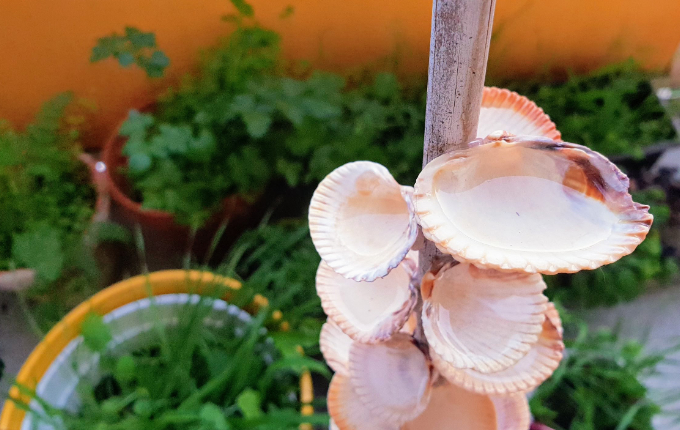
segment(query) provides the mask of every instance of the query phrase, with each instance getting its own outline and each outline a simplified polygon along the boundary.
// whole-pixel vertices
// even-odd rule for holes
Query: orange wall
[[[30,119],[43,101],[60,91],[73,90],[80,96],[95,101],[100,109],[90,122],[86,143],[98,145],[130,108],[143,104],[194,66],[199,48],[209,46],[230,28],[218,19],[230,10],[228,0],[2,0],[0,4],[0,116],[21,125]],[[524,76],[549,69],[587,70],[599,65],[633,56],[650,68],[665,68],[680,40],[680,0],[662,0],[643,2],[637,0],[498,0],[489,71],[492,76]],[[320,67],[343,70],[368,64],[380,65],[381,59],[398,57],[400,70],[411,73],[424,73],[427,69],[431,0],[252,0],[260,21],[282,31],[285,53],[290,58],[311,60]],[[139,69],[120,69],[113,60],[95,64],[87,62],[97,38],[122,29],[126,24],[156,33],[159,44],[172,60],[169,76],[162,80],[148,80]],[[279,19],[279,14],[292,3],[296,13],[284,20]]]

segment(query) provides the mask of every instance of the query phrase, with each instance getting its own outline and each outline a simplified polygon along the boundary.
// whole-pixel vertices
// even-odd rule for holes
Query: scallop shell
[[[649,207],[635,203],[628,192],[629,179],[613,164],[603,156],[582,146],[535,137],[502,135],[499,140],[474,141],[469,149],[446,154],[429,163],[420,174],[415,186],[414,202],[423,234],[441,250],[462,261],[470,262],[480,267],[548,274],[563,273],[595,268],[611,263],[632,252],[645,237],[654,219],[648,212]]]
[[[349,336],[358,342],[373,343],[388,339],[404,326],[417,302],[417,291],[412,282],[416,265],[410,260],[406,259],[396,268],[384,277],[370,282],[359,282],[343,277],[332,270],[326,263],[322,261],[316,274],[316,284],[317,292],[321,299],[322,306],[329,319],[335,323]]]
[[[329,430],[339,430],[339,428],[332,419],[330,419],[329,424]]]
[[[334,372],[340,373],[346,375],[348,374],[349,353],[353,340],[348,336],[332,321],[328,320],[322,327],[320,335],[320,348],[324,358],[328,365],[332,368]]]
[[[373,345],[358,343],[353,343],[350,352],[350,381],[358,398],[379,421],[399,426],[413,419],[424,411],[429,401],[431,391],[432,371],[427,359],[423,353],[413,342],[411,336],[400,333],[385,342]]]
[[[526,395],[522,393],[501,396],[489,396],[494,404],[496,412],[496,417],[499,430],[511,430],[515,429],[520,430],[524,430],[528,429],[531,423],[531,417],[530,410]]]
[[[562,358],[564,347],[561,334],[553,319],[555,315],[547,317],[548,313],[553,307],[547,310],[542,332],[537,343],[533,345],[529,352],[510,368],[494,373],[482,373],[472,369],[458,369],[450,365],[431,351],[431,357],[434,365],[448,381],[467,390],[482,394],[491,394],[504,395],[512,393],[525,392],[532,390],[549,378],[558,366]]]
[[[445,265],[434,278],[431,295],[423,301],[423,329],[432,350],[441,360],[458,369],[472,369],[484,373],[497,372],[508,368],[516,363],[529,352],[533,344],[537,342],[545,317],[547,299],[542,293],[546,286],[541,276],[537,274],[511,273],[480,269],[470,264]]]
[[[421,415],[403,426],[401,430],[448,430],[452,429],[471,430],[527,430],[530,423],[529,407],[525,396],[521,395],[499,397],[476,394],[450,384],[444,384],[434,388],[428,407]]]
[[[477,136],[483,138],[498,130],[504,130],[517,135],[532,135],[545,137],[556,140],[560,140],[561,136],[555,125],[547,114],[533,102],[527,98],[509,90],[492,87],[484,87],[482,103],[479,118]]]
[[[366,161],[359,161],[346,164],[333,171],[319,184],[312,198],[309,211],[310,233],[315,246],[321,257],[334,271],[346,277],[359,281],[370,281],[384,276],[401,262],[416,240],[418,230],[412,203],[412,188],[400,186],[383,165]]]
[[[552,324],[556,329],[560,337],[562,337],[564,331],[562,322],[558,312],[553,302],[548,302],[548,308],[546,312],[546,318],[549,319]]]
[[[339,430],[399,430],[399,425],[395,425],[384,421],[375,415],[373,410],[368,407],[357,395],[348,376],[336,373],[331,380],[327,398],[328,409],[333,422]]]

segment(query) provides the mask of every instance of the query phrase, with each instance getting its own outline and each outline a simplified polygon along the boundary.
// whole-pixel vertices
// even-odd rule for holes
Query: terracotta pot
[[[102,161],[105,165],[104,178],[106,186],[114,204],[112,210],[112,219],[131,228],[139,224],[145,239],[146,261],[153,271],[181,266],[183,256],[189,251],[197,258],[201,259],[209,247],[217,230],[224,220],[228,220],[228,227],[220,241],[220,249],[223,250],[233,244],[243,230],[255,226],[264,211],[258,205],[249,203],[239,195],[227,196],[222,203],[222,209],[206,222],[204,226],[197,231],[194,241],[190,244],[190,227],[177,223],[173,214],[164,211],[144,209],[140,203],[131,199],[132,187],[120,168],[127,166],[127,157],[123,155],[122,151],[127,139],[116,132],[105,143],[102,154]],[[153,106],[140,109],[147,112],[153,110]]]
[[[90,172],[91,181],[96,191],[96,197],[93,216],[91,220],[92,223],[104,221],[108,219],[110,211],[110,198],[108,192],[108,188],[104,173],[104,165],[96,161],[91,155],[83,153],[79,155],[78,159],[87,166]],[[0,291],[20,291],[25,290],[32,286],[35,281],[36,274],[34,270],[29,268],[24,268],[11,271],[0,271]]]
[[[196,271],[171,270],[136,276],[117,283],[96,294],[73,310],[54,327],[34,350],[23,365],[16,379],[16,383],[35,391],[41,399],[56,408],[63,408],[72,405],[78,394],[77,385],[79,380],[90,375],[86,369],[94,370],[99,359],[97,354],[82,348],[81,326],[87,315],[93,312],[103,316],[105,322],[110,324],[117,352],[128,352],[142,346],[155,325],[143,323],[150,318],[159,317],[155,322],[163,326],[176,325],[177,312],[181,312],[193,294],[210,294],[219,283],[231,289],[238,289],[242,287],[238,281],[207,272]],[[12,401],[7,399],[0,415],[0,430],[16,430],[30,428],[37,423],[34,416],[27,414]],[[226,314],[237,315],[242,320],[247,320],[251,317],[244,311],[221,300],[215,300],[212,318],[217,318]],[[313,389],[309,372],[304,372],[300,380],[301,397],[313,398]],[[15,385],[10,391],[10,397],[30,401]],[[160,312],[151,312],[149,293],[149,287],[156,300],[155,305]],[[79,360],[79,373],[72,371],[75,357]],[[310,413],[311,405],[304,405],[302,414]],[[229,300],[228,290],[223,300]]]

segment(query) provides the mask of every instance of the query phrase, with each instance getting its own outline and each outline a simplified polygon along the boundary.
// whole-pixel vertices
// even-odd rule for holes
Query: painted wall
[[[5,0],[0,3],[0,116],[23,126],[44,100],[61,91],[74,90],[77,95],[95,102],[99,110],[89,123],[86,144],[97,145],[113,130],[129,108],[142,105],[194,66],[200,49],[211,45],[230,28],[219,18],[230,11],[228,0]],[[498,0],[489,72],[493,76],[525,76],[550,69],[585,70],[633,56],[649,68],[666,68],[680,39],[680,0],[657,0],[650,2],[635,0]],[[289,58],[310,60],[319,67],[342,70],[368,65],[379,67],[397,59],[401,72],[422,74],[427,70],[431,0],[251,0],[261,22],[282,32],[285,52]],[[90,65],[88,56],[98,37],[122,30],[125,24],[156,32],[159,45],[173,61],[168,76],[162,80],[148,80],[139,69],[122,69],[113,61]],[[295,7],[294,15],[283,20],[278,16],[289,4]]]

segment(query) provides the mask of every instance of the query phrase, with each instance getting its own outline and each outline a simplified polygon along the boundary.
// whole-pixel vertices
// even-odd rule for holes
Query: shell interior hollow
[[[555,323],[555,314],[550,318],[546,318],[537,343],[532,346],[528,353],[519,360],[512,366],[504,370],[492,373],[482,373],[473,369],[457,369],[439,358],[433,350],[431,355],[435,366],[448,381],[467,390],[483,394],[505,395],[515,393],[531,391],[550,377],[559,364],[562,358],[564,347],[560,330]]]
[[[457,369],[472,369],[484,373],[493,373],[509,368],[526,355],[537,341],[544,321],[547,299],[542,293],[546,286],[539,274],[510,273],[478,268],[469,264],[459,264],[453,267],[445,266],[436,276],[430,297],[423,302],[423,329],[433,351],[445,362]]]
[[[429,401],[431,390],[431,372],[429,364],[424,354],[412,341],[412,337],[399,333],[388,341],[372,345],[357,343],[353,344],[350,353],[350,379],[358,398],[378,417],[385,422],[400,425],[418,416],[426,407]]]
[[[466,150],[446,154],[433,161],[423,170],[416,184],[415,203],[424,235],[444,251],[483,267],[551,274],[597,268],[628,254],[644,239],[652,220],[645,206],[634,203],[628,192],[628,179],[610,162],[600,155],[581,146],[528,136],[516,136],[474,145]]]
[[[385,276],[371,282],[365,281],[358,282],[344,277],[333,271],[326,263],[322,261],[317,272],[316,283],[317,292],[321,299],[323,309],[330,319],[354,340],[370,343],[388,339],[404,325],[417,301],[417,294],[412,282],[412,264],[407,259]]]
[[[477,136],[483,138],[498,130],[504,130],[516,135],[529,135],[542,136],[560,141],[561,135],[555,125],[544,111],[533,102],[527,98],[509,90],[492,87],[484,87],[482,103],[479,116]]]
[[[311,201],[309,215],[310,233],[316,248],[323,260],[339,274],[357,280],[371,280],[385,275],[402,260],[416,239],[418,231],[411,200],[412,188],[400,186],[383,166],[373,162],[359,161],[344,165],[332,172],[320,183]]]
[[[328,365],[337,373],[348,375],[349,353],[353,340],[348,336],[332,321],[328,320],[322,327],[320,335],[320,348],[324,358]]]

